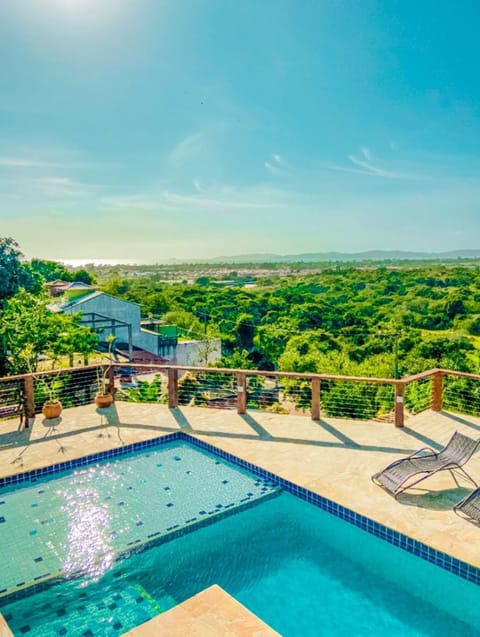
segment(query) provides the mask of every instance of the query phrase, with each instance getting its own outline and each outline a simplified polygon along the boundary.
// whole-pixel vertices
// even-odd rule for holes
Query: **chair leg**
[[[473,478],[461,467],[455,467],[455,469],[453,469],[449,470],[457,486],[459,487],[461,486],[458,482],[456,475],[455,477],[455,472],[457,471],[461,473],[465,479],[466,479],[471,483],[473,484],[476,489],[479,486]]]

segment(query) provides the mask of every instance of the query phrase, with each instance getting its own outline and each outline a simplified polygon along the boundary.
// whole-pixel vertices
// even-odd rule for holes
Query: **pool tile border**
[[[113,458],[176,441],[187,442],[269,481],[281,487],[291,494],[367,532],[416,556],[475,584],[480,586],[480,569],[385,526],[367,517],[281,477],[206,442],[182,432],[174,432],[164,436],[126,445],[113,449],[66,461],[45,467],[0,478],[0,488],[17,484],[34,479],[83,466],[89,465],[102,460]]]

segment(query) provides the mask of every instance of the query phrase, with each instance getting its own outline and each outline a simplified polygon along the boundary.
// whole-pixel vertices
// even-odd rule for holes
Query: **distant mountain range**
[[[468,259],[480,259],[480,249],[467,249],[435,253],[429,252],[401,251],[402,250],[392,251],[374,250],[355,253],[331,252],[306,253],[287,255],[264,253],[266,254],[247,254],[232,256],[221,256],[203,261],[210,263],[257,263],[280,262],[318,262],[331,261],[335,262],[342,261],[375,261],[408,260],[445,260]]]

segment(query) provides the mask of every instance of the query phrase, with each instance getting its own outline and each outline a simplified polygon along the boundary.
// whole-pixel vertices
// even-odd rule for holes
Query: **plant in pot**
[[[109,406],[113,403],[114,399],[113,393],[110,388],[110,380],[108,376],[109,367],[103,373],[100,367],[97,371],[97,392],[95,396],[95,402],[98,408],[104,408]]]
[[[62,386],[61,382],[57,379],[50,380],[50,382],[41,377],[41,382],[48,396],[48,397],[44,402],[42,408],[42,412],[45,418],[50,419],[58,418],[62,412],[63,407],[61,402],[58,397],[58,392]]]
[[[103,408],[110,406],[114,401],[114,397],[111,386],[109,373],[111,368],[112,360],[112,353],[113,343],[116,338],[111,335],[107,338],[108,346],[108,357],[110,366],[103,370],[100,368],[97,369],[97,392],[95,398],[96,407]]]

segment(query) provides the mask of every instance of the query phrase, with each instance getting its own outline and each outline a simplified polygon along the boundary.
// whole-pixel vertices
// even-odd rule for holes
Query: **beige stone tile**
[[[273,637],[280,635],[217,585],[213,585],[172,609],[125,633],[125,637],[156,637],[160,635],[171,637]]]
[[[13,633],[10,629],[6,621],[1,613],[0,614],[0,637],[14,637]]]

